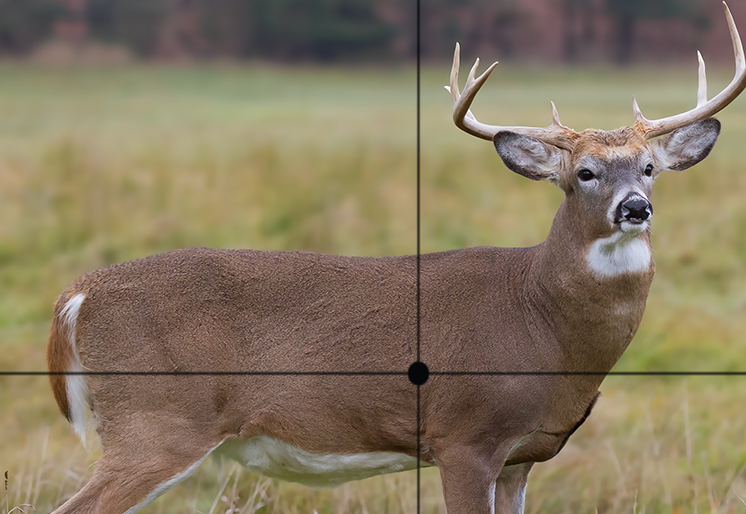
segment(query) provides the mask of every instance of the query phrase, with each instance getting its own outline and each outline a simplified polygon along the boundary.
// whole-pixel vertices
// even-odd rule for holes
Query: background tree
[[[53,24],[68,13],[63,5],[53,0],[0,0],[0,52],[5,53],[22,54],[30,50],[48,37],[52,30]]]
[[[283,60],[313,60],[328,61],[353,57],[362,58],[375,56],[386,57],[388,44],[394,35],[395,29],[376,15],[373,2],[366,0],[253,0],[251,12],[250,31],[253,35],[251,46],[245,53]]]
[[[676,18],[688,20],[697,28],[704,29],[708,27],[709,20],[703,12],[700,5],[694,0],[607,0],[607,8],[613,22],[615,30],[615,43],[614,55],[616,62],[620,64],[628,64],[631,60],[634,51],[635,33],[635,28],[638,21],[645,19],[659,20]]]
[[[160,0],[88,0],[87,15],[92,37],[108,42],[124,44],[141,56],[148,56],[153,54],[158,36],[158,32],[166,18],[168,5]]]
[[[595,29],[598,2],[594,0],[561,0],[562,22],[562,52],[564,61],[573,63],[590,54],[595,44]]]

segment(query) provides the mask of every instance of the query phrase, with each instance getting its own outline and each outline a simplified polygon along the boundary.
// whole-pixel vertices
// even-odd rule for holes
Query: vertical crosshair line
[[[420,234],[421,230],[420,180],[420,77],[420,69],[421,65],[420,56],[421,52],[420,43],[420,0],[417,0],[416,4],[417,8],[416,51],[417,56],[416,105],[416,179],[417,183],[416,192],[416,250],[417,254],[416,259],[416,322],[417,362],[421,361],[420,348],[421,337],[420,336],[420,271],[421,253]]]
[[[417,385],[417,453],[417,514],[420,514],[421,510],[421,502],[420,485],[421,481],[420,476],[420,447],[421,443],[420,436],[420,418],[421,414],[420,409],[420,391],[421,385]]]
[[[420,81],[421,55],[421,0],[416,0],[416,56],[417,60],[416,85],[416,209],[416,326],[417,362],[421,361],[420,349],[421,345],[421,329],[420,274],[421,255],[420,236],[421,231],[420,178]],[[421,446],[420,419],[420,385],[417,385],[417,417],[416,421],[417,439],[417,514],[421,514],[421,489],[420,470],[421,466],[420,455]]]

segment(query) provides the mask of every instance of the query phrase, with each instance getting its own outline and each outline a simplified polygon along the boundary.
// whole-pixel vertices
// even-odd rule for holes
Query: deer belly
[[[291,445],[266,436],[260,436],[245,440],[234,440],[223,443],[218,450],[218,453],[237,461],[249,470],[266,476],[299,483],[313,487],[335,487],[346,482],[394,472],[416,469],[417,459],[403,453],[387,452],[375,452],[356,454],[321,454],[311,453]],[[423,467],[428,464],[422,462]]]

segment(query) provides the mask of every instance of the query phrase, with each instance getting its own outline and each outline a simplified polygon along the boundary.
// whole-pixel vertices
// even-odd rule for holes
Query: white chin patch
[[[638,273],[647,271],[651,264],[651,251],[647,242],[638,236],[650,225],[646,222],[639,224],[635,224],[628,222],[621,222],[619,231],[608,237],[596,240],[590,247],[587,256],[587,262],[592,271],[597,275],[603,277],[613,277],[631,273]]]
[[[640,223],[634,223],[627,221],[622,221],[619,225],[621,231],[626,236],[638,235],[644,231],[649,227],[649,219]]]

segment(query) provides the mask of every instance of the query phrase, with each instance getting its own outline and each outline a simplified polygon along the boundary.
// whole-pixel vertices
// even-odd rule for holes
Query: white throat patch
[[[590,247],[587,256],[587,262],[592,271],[602,277],[613,277],[630,273],[640,273],[649,269],[651,262],[651,251],[646,241],[639,237],[640,231],[626,232],[620,231],[608,237],[596,240]]]

